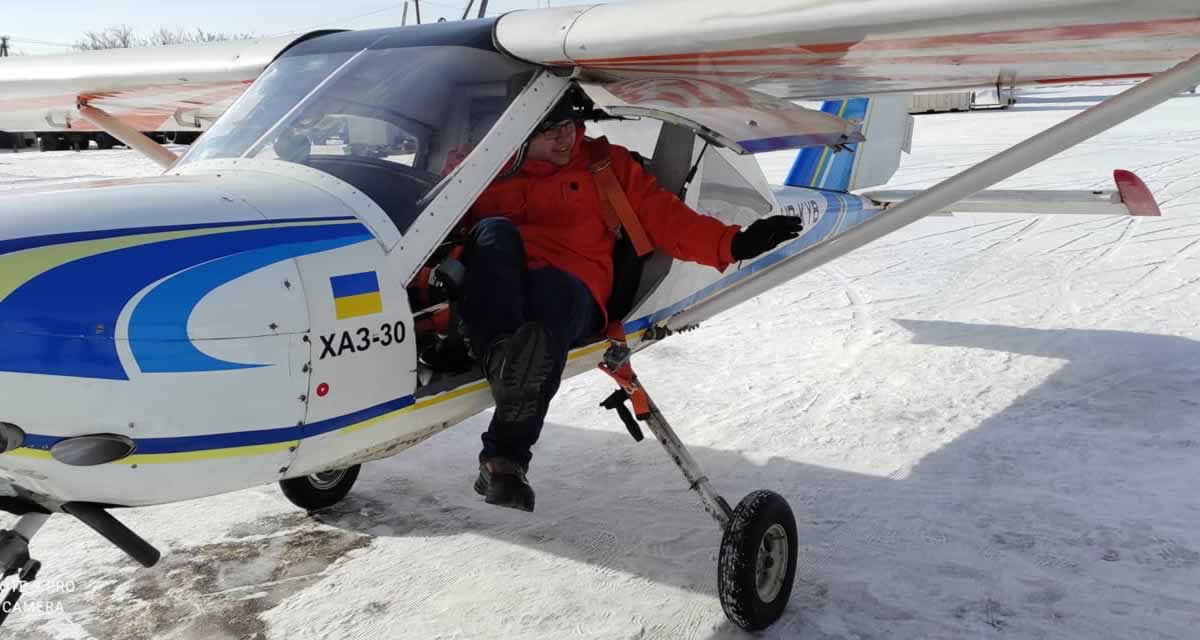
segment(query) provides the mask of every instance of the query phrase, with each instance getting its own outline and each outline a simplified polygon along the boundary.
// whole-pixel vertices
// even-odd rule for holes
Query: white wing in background
[[[194,130],[208,126],[282,51],[311,34],[265,39],[163,47],[104,50],[65,55],[6,58],[0,65],[0,130],[22,131],[61,130],[95,130],[94,126],[79,118],[76,107],[82,100],[142,130]]]

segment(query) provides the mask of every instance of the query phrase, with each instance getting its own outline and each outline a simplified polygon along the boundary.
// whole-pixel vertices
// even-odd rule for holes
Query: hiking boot
[[[492,458],[481,463],[479,475],[474,485],[474,490],[485,498],[486,503],[530,512],[534,512],[535,495],[526,478],[524,467],[506,458]]]
[[[503,422],[515,422],[529,419],[537,415],[543,399],[543,391],[553,368],[549,347],[549,334],[543,326],[535,322],[527,322],[519,327],[512,336],[496,341],[489,350],[485,364],[485,371],[496,404],[495,417]]]

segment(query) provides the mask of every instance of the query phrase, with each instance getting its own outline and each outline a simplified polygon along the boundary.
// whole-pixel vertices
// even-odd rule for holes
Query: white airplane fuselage
[[[76,185],[61,191],[17,192],[0,204],[6,235],[0,242],[1,334],[23,346],[0,351],[0,386],[6,389],[0,420],[21,427],[27,445],[0,457],[0,480],[47,500],[145,506],[210,495],[342,467],[394,454],[491,405],[487,384],[480,379],[435,392],[420,387],[413,323],[405,282],[390,270],[383,244],[372,229],[384,223],[352,188],[315,171],[276,161],[261,161],[233,169],[224,161],[197,162],[170,176]],[[731,285],[765,265],[806,248],[871,215],[858,198],[782,186],[779,211],[806,219],[804,236],[755,262],[731,266],[724,274],[705,267],[678,265],[625,324],[631,335]],[[60,440],[91,434],[121,434],[136,443],[134,454],[106,465],[70,466],[53,459],[47,449]],[[567,376],[594,368],[602,352],[600,341],[571,353]]]
[[[344,467],[396,453],[490,406],[489,387],[478,377],[433,383],[419,360],[408,287],[468,208],[575,80],[500,51],[495,42],[515,33],[501,21],[326,34],[287,44],[244,93],[165,176],[5,194],[0,210],[0,435],[21,433],[24,445],[0,454],[0,493],[52,510],[67,501],[135,506],[189,499]],[[664,76],[632,62],[629,78],[613,82],[583,65],[578,80],[622,128],[662,122],[642,154],[675,179],[689,206],[726,223],[744,225],[777,213],[805,218],[804,234],[768,253],[724,270],[663,260],[624,323],[636,349],[648,345],[668,329],[690,325],[970,194],[895,213],[842,188],[768,187],[756,164],[731,154],[823,145],[836,150],[865,138],[846,104],[834,113],[819,113],[758,92],[753,82],[730,85]],[[593,368],[605,346],[598,341],[571,353],[566,376]],[[1167,42],[1186,41],[1193,22],[1175,20],[1137,27],[1165,32]],[[1026,46],[1055,20],[1039,10],[1019,35]],[[824,154],[807,184],[820,185],[835,165],[848,172],[846,160],[825,162]],[[75,442],[85,455],[69,465],[55,450]],[[1081,31],[1080,38],[1113,38],[1122,33],[1111,26]],[[104,457],[107,445],[90,450],[99,440],[126,446],[126,455]],[[1170,50],[1144,69],[1152,73],[1182,54]],[[949,36],[932,35],[905,46],[947,45]],[[985,30],[963,38],[974,47],[994,42]],[[980,189],[1012,173],[1006,168],[978,181]],[[904,121],[897,122],[892,152],[904,144]],[[627,5],[612,5],[588,14],[590,21]],[[558,20],[566,13],[531,13],[529,19]],[[1066,133],[1041,146],[1070,147]],[[684,64],[688,68],[710,64],[705,54]],[[1162,9],[1166,18],[1192,9]],[[853,47],[830,64],[852,59]]]

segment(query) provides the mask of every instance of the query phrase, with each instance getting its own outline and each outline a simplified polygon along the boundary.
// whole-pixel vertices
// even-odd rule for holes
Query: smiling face
[[[527,158],[534,160],[543,160],[551,163],[559,167],[565,166],[571,160],[571,153],[576,141],[576,123],[572,120],[565,120],[546,130],[535,134],[530,138]]]

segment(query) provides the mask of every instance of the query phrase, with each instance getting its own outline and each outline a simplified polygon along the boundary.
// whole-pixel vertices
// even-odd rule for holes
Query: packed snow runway
[[[653,348],[635,358],[641,378],[721,492],[733,501],[758,487],[780,491],[796,510],[802,549],[795,590],[783,619],[760,637],[810,640],[840,638],[1191,638],[1200,626],[1200,146],[1200,97],[1181,97],[1000,185],[1004,188],[1109,189],[1112,168],[1138,171],[1164,206],[1162,219],[1073,216],[972,215],[929,218]],[[182,504],[126,511],[121,517],[165,552],[159,567],[143,570],[95,534],[67,518],[53,518],[33,544],[47,592],[26,596],[5,631],[26,640],[56,639],[595,638],[726,639],[751,637],[727,622],[716,596],[715,560],[721,535],[656,442],[634,443],[614,415],[596,406],[612,390],[609,379],[591,373],[563,383],[536,451],[530,478],[539,495],[536,514],[487,507],[470,489],[484,413],[392,459],[369,464],[348,500],[316,518],[299,512],[272,486]],[[914,148],[889,188],[925,187],[1095,103],[1118,86],[1027,90],[1012,111],[918,116]],[[0,190],[110,176],[153,175],[156,168],[127,150],[0,154]],[[781,182],[795,155],[761,156],[769,180]]]

